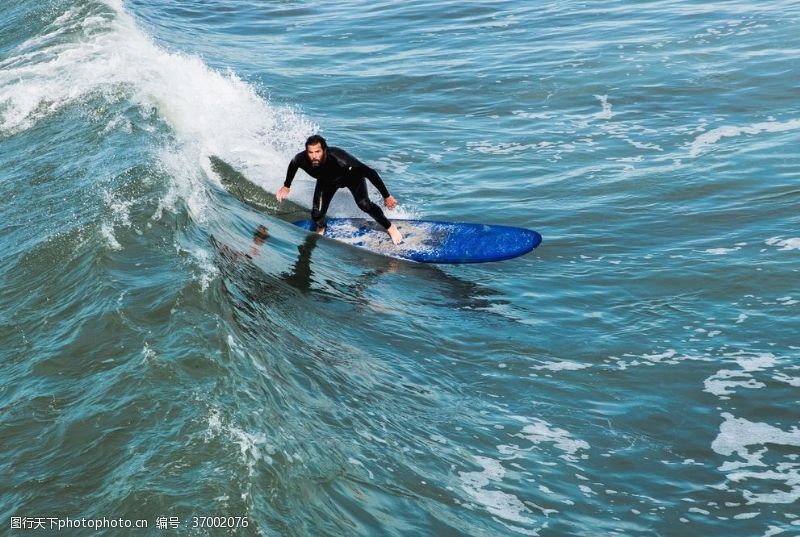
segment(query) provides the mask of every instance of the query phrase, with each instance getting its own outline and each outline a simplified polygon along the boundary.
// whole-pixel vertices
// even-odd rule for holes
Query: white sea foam
[[[513,142],[501,142],[480,141],[476,142],[467,142],[467,148],[472,151],[485,154],[504,155],[509,155],[546,147],[541,144],[524,144]]]
[[[654,150],[663,152],[663,148],[657,144],[649,143],[638,142],[629,138],[624,138],[624,140],[634,147],[638,149],[643,149]]]
[[[148,362],[158,357],[157,353],[150,346],[146,341],[143,346],[142,353],[142,362]]]
[[[272,106],[250,85],[231,73],[212,70],[199,57],[163,50],[138,26],[119,1],[107,0],[114,13],[95,17],[73,8],[61,15],[50,34],[34,38],[20,45],[0,67],[0,133],[12,133],[27,129],[69,104],[98,95],[112,102],[126,99],[138,104],[143,114],[151,114],[167,123],[176,135],[175,150],[185,153],[183,159],[185,166],[171,168],[177,180],[189,183],[188,192],[203,188],[196,181],[197,162],[213,154],[242,163],[245,168],[256,170],[251,176],[270,190],[276,188],[283,178],[264,170],[284,169],[288,156],[315,127],[291,109]],[[82,28],[83,39],[76,41],[58,39],[61,32]],[[125,127],[125,121],[112,121],[106,128]]]
[[[772,537],[776,535],[780,535],[786,531],[785,529],[777,526],[770,525],[767,530],[761,537]]]
[[[503,481],[506,471],[500,461],[482,456],[474,456],[474,461],[482,467],[482,471],[470,472],[459,472],[459,478],[462,488],[475,503],[484,507],[489,513],[506,521],[518,524],[533,525],[536,521],[528,516],[531,512],[527,507],[517,496],[498,490],[491,490],[486,487],[495,486]],[[537,533],[511,526],[507,526],[519,533],[531,535],[536,535]]]
[[[86,9],[72,8],[62,14],[50,28],[50,32],[24,42],[0,62],[0,134],[11,134],[25,130],[68,106],[94,98],[101,98],[112,104],[127,101],[137,104],[143,129],[156,131],[153,125],[162,121],[174,135],[154,146],[154,154],[171,181],[152,218],[157,219],[183,202],[195,222],[205,222],[212,206],[208,178],[213,177],[204,166],[209,156],[216,155],[235,163],[254,181],[269,191],[276,191],[283,178],[273,170],[284,169],[289,157],[315,128],[310,122],[289,108],[273,106],[250,85],[230,72],[220,72],[209,68],[199,57],[163,50],[143,31],[118,0],[105,0],[111,10],[98,15],[87,13]],[[110,204],[112,219],[102,223],[100,231],[112,250],[123,248],[115,236],[115,226],[127,224],[127,208],[115,199]],[[199,247],[191,251],[200,268],[198,278],[204,288],[215,275],[207,253]],[[131,129],[129,118],[120,117],[109,120],[104,130]],[[78,40],[63,38],[61,33],[81,35]]]
[[[735,388],[745,388],[752,389],[763,388],[765,384],[747,376],[743,377],[741,372],[727,370],[723,370],[704,381],[704,391],[723,398],[735,392]]]
[[[747,513],[742,513],[733,517],[733,519],[739,520],[743,520],[755,518],[761,514],[760,512],[749,512]]]
[[[774,367],[777,363],[777,359],[772,353],[763,353],[755,355],[747,356],[736,356],[736,362],[744,371],[751,372],[762,371]]]
[[[551,120],[555,117],[554,113],[546,111],[542,112],[530,112],[522,110],[517,110],[512,112],[512,115],[520,117],[527,119],[546,120]]]
[[[588,443],[582,440],[576,439],[567,431],[556,427],[553,427],[545,421],[537,418],[524,418],[520,417],[519,419],[529,423],[519,433],[511,436],[525,439],[535,445],[549,444],[563,452],[560,457],[568,461],[574,462],[580,459],[585,459],[589,456],[583,452],[588,451],[590,447]]]
[[[100,230],[101,234],[110,248],[113,250],[121,250],[122,246],[115,237],[113,225],[108,222],[104,222],[101,226]]]
[[[543,364],[537,366],[533,366],[529,369],[538,370],[563,371],[574,371],[589,368],[592,366],[588,364],[582,364],[575,362],[564,360],[566,361],[552,362],[546,362]]]
[[[612,107],[608,100],[608,95],[595,95],[595,98],[599,100],[602,107],[602,111],[597,113],[596,116],[597,119],[609,120],[609,119],[613,118],[614,114],[612,110]]]
[[[772,376],[773,379],[790,385],[794,387],[800,387],[800,377],[793,377],[783,373],[780,373]]]
[[[669,349],[661,353],[648,354],[642,355],[641,358],[650,362],[654,362],[656,363],[664,361],[666,363],[677,363],[677,361],[673,360],[678,353],[673,349]]]
[[[756,135],[762,133],[774,133],[783,132],[800,129],[800,119],[794,119],[783,122],[771,121],[757,123],[750,125],[741,127],[735,126],[722,126],[697,136],[690,146],[689,153],[690,157],[696,157],[703,153],[710,146],[712,146],[724,138],[736,137],[744,135]]]
[[[208,417],[208,427],[206,431],[205,441],[220,437],[224,440],[229,440],[238,446],[240,454],[240,460],[248,469],[250,475],[254,475],[256,463],[262,459],[271,464],[273,459],[269,456],[275,451],[273,447],[267,444],[265,434],[260,432],[253,433],[246,431],[239,427],[224,420],[219,410],[211,407]]]
[[[735,247],[733,248],[714,248],[705,250],[705,253],[712,255],[726,255],[737,251],[741,249],[740,247]]]
[[[725,421],[721,424],[719,433],[710,447],[717,453],[726,457],[737,457],[724,463],[719,469],[727,474],[728,481],[736,483],[739,490],[751,482],[758,492],[745,488],[743,495],[748,505],[759,504],[790,504],[800,499],[800,463],[787,456],[782,457],[780,453],[770,454],[770,446],[788,446],[794,448],[800,447],[800,430],[796,426],[786,431],[766,423],[752,422],[743,418],[737,418],[729,413],[722,413]],[[770,483],[774,483],[772,491],[762,492]],[[775,462],[776,457],[781,460]]]
[[[740,353],[731,355],[740,369],[722,369],[704,381],[704,391],[725,399],[735,392],[737,388],[756,389],[765,387],[764,383],[754,378],[753,373],[760,372],[775,367],[777,360],[776,356],[770,353],[763,353],[752,355]]]
[[[800,238],[793,238],[785,239],[781,237],[774,237],[767,240],[765,244],[772,246],[776,246],[780,247],[780,250],[800,250]]]
[[[684,355],[673,349],[668,349],[662,352],[647,353],[642,355],[624,354],[622,358],[615,356],[610,356],[609,360],[614,361],[619,368],[624,370],[631,366],[662,364],[677,364],[683,361],[690,361],[708,360],[708,357],[704,355]],[[695,330],[703,333],[707,333],[705,329],[701,328]]]

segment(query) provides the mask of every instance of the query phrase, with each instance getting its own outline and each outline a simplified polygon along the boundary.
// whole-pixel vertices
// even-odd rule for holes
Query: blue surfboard
[[[371,219],[328,218],[325,236],[329,238],[391,257],[426,263],[477,263],[506,260],[523,255],[531,251],[541,243],[542,237],[536,231],[511,226],[416,220],[392,220],[404,237],[400,245],[394,245],[384,229]],[[310,231],[316,230],[312,220],[300,220],[293,224]]]

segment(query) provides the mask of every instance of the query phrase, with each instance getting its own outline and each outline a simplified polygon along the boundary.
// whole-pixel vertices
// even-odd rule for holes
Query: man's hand
[[[285,186],[282,186],[279,190],[276,195],[276,198],[278,202],[282,202],[286,197],[288,197],[290,190],[291,189]]]
[[[389,197],[384,198],[384,204],[387,208],[392,209],[397,205],[397,202],[395,198],[391,195],[387,196]]]

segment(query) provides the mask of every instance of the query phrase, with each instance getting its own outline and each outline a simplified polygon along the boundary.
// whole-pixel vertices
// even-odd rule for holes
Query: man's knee
[[[356,200],[357,205],[361,210],[365,212],[369,212],[372,208],[373,205],[371,201],[367,198],[364,198]]]

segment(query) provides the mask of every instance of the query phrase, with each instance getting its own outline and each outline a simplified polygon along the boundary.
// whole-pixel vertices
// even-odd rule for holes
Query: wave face
[[[0,520],[7,527],[43,518],[109,520],[147,521],[146,535],[162,534],[157,521],[188,535],[788,535],[796,533],[800,478],[797,390],[800,385],[797,288],[800,112],[797,69],[800,11],[794,2],[627,3],[623,2],[342,2],[309,6],[274,2],[115,0],[12,0],[0,6],[0,290]],[[540,230],[545,241],[532,255],[500,263],[438,267],[395,261],[309,235],[282,220],[266,194],[280,187],[288,161],[316,131],[378,169],[400,205],[390,216],[515,225]],[[314,183],[301,173],[292,188],[291,200],[307,208]],[[344,191],[331,206],[331,216],[359,215]],[[246,204],[237,199],[231,181],[254,196]]]

